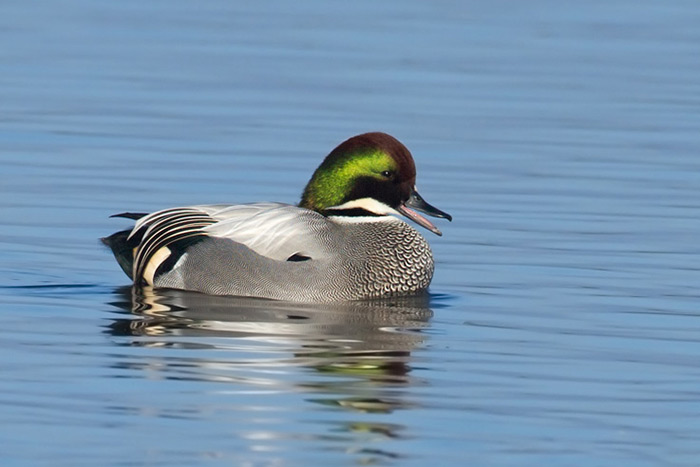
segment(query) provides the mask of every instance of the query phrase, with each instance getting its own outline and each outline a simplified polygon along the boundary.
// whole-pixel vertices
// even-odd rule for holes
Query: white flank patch
[[[144,269],[143,277],[149,285],[154,286],[154,276],[157,269],[171,254],[171,250],[167,247],[162,247],[154,253]]]

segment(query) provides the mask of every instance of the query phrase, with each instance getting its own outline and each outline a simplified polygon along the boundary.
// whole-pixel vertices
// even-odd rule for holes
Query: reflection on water
[[[186,291],[124,288],[118,291],[119,300],[112,303],[131,316],[115,319],[108,327],[108,332],[115,337],[130,337],[129,346],[186,349],[188,353],[117,363],[121,368],[145,372],[149,378],[212,382],[232,385],[231,389],[219,388],[219,392],[235,394],[255,392],[272,393],[289,391],[313,394],[304,401],[322,408],[372,414],[388,413],[411,406],[398,388],[416,383],[411,377],[411,353],[424,342],[432,313],[428,295],[349,303],[314,305],[238,297],[210,296]],[[384,439],[397,438],[404,427],[398,424],[351,419],[328,427],[333,432],[353,433]],[[363,456],[396,457],[398,453],[362,448]],[[285,412],[285,407],[270,407],[274,411]],[[276,437],[280,434],[266,432],[265,436]]]

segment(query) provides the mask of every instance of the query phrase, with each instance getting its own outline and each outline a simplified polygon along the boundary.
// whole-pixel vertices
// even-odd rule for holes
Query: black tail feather
[[[116,214],[110,216],[110,218],[125,218],[130,219],[137,220],[147,215],[147,213],[139,213],[126,212],[122,213]]]
[[[119,231],[107,237],[101,238],[102,243],[108,246],[112,251],[118,263],[124,272],[133,280],[132,274],[133,266],[133,249],[138,245],[138,241],[134,238],[127,240],[128,237],[131,232],[131,228],[127,230]]]

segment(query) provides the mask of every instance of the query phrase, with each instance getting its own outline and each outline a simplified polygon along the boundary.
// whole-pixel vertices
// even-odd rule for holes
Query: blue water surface
[[[524,2],[232,2],[39,0],[0,6],[0,349],[0,450],[3,465],[485,465],[692,466],[700,463],[700,214],[700,4],[694,1]],[[438,264],[429,299],[374,304],[300,305],[152,290],[135,294],[99,238],[130,224],[108,216],[123,211],[145,212],[178,205],[264,201],[296,202],[312,171],[335,145],[355,134],[375,129],[393,134],[410,148],[417,162],[419,191],[432,204],[454,215],[453,223],[440,222],[443,238],[426,232]]]

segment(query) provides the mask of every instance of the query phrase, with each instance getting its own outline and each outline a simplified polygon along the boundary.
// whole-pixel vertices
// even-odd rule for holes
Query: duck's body
[[[414,190],[415,168],[407,149],[391,136],[380,133],[370,133],[352,138],[335,149],[319,168],[304,192],[300,206],[272,203],[237,205],[204,205],[170,209],[147,215],[127,214],[121,216],[138,219],[133,229],[117,233],[105,239],[125,272],[138,284],[197,291],[209,294],[246,296],[309,302],[341,301],[417,293],[426,289],[431,282],[434,268],[433,257],[427,241],[416,229],[388,213],[402,213],[439,234],[436,228],[406,205],[440,217],[450,217],[424,202]],[[350,183],[336,190],[338,173],[345,179],[352,170],[358,173]],[[385,150],[376,140],[399,145]]]

